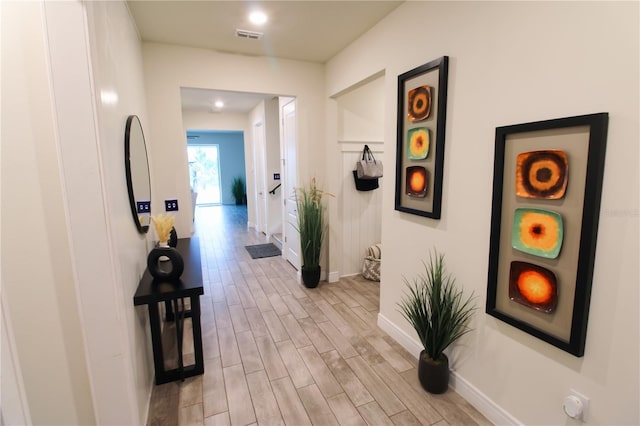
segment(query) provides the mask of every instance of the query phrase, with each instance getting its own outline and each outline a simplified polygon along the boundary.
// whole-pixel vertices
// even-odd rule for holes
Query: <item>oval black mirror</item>
[[[151,210],[150,206],[151,198],[150,178],[148,160],[144,136],[141,124],[139,118],[135,115],[131,115],[127,118],[125,132],[125,167],[128,193],[131,209],[136,227],[140,233],[144,233],[148,232],[150,221]]]

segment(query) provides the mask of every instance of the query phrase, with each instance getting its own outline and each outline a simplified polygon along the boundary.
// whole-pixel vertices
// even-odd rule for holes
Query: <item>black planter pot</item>
[[[443,359],[436,361],[429,357],[424,349],[420,354],[418,368],[419,379],[422,386],[428,393],[439,394],[446,392],[448,388],[449,378],[449,365],[448,358],[443,354]]]
[[[302,269],[302,279],[305,287],[310,288],[316,288],[319,283],[321,272],[321,268],[319,265],[317,268],[307,269],[303,264]]]

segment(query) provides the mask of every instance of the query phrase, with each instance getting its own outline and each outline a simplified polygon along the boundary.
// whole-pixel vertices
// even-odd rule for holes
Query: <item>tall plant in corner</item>
[[[321,270],[320,265],[320,257],[322,245],[324,239],[326,226],[324,214],[324,206],[322,200],[324,192],[316,186],[315,178],[313,178],[308,187],[304,186],[296,189],[297,217],[298,230],[300,234],[300,238],[302,259],[302,276],[305,286],[313,288],[318,286]]]
[[[245,186],[244,179],[240,176],[238,176],[233,179],[231,187],[232,194],[235,199],[236,205],[240,205],[244,204],[245,190]]]
[[[403,316],[414,328],[424,348],[420,355],[418,372],[420,381],[424,389],[431,393],[442,393],[447,390],[449,379],[449,362],[444,350],[465,334],[472,330],[467,325],[476,307],[473,303],[474,296],[464,297],[462,291],[456,289],[454,277],[446,271],[443,255],[434,250],[433,254],[429,254],[429,262],[425,265],[425,273],[419,275],[411,281],[404,279],[408,292],[398,305]]]

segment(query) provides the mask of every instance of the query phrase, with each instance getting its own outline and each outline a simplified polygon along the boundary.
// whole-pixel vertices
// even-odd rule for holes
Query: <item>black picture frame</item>
[[[443,56],[398,76],[397,138],[396,167],[395,210],[439,220],[441,215],[445,139],[449,56]],[[409,132],[422,129],[429,135],[429,148],[426,158],[409,158]],[[423,119],[423,114],[411,114],[417,110],[410,105],[413,96],[421,91],[430,94],[429,110]],[[418,178],[414,191],[414,181],[411,176]]]
[[[501,127],[496,128],[492,211],[486,313],[565,351],[579,357],[584,356],[594,265],[604,169],[608,123],[608,113],[598,113]],[[561,199],[527,198],[529,194],[517,195],[524,165],[519,159],[531,153],[550,152],[544,150],[556,150],[567,154],[566,188]],[[558,212],[561,222],[559,242],[562,246],[556,258],[546,258],[514,248],[518,239],[531,234],[533,228],[518,221],[518,215],[510,212],[517,209]],[[529,299],[521,297],[521,290],[527,291],[526,284],[521,289],[518,268],[523,264],[536,266],[552,272],[555,304],[552,312],[545,312]],[[530,180],[543,175],[530,174]]]

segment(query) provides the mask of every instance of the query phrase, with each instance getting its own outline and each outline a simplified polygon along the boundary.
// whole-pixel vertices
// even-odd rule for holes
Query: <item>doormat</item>
[[[281,251],[278,247],[271,243],[267,243],[269,244],[264,244],[245,246],[246,249],[249,253],[253,259],[262,258],[272,257],[281,255]]]

